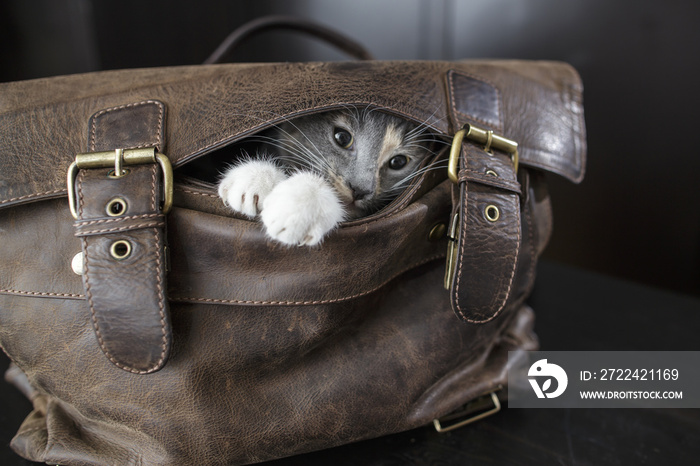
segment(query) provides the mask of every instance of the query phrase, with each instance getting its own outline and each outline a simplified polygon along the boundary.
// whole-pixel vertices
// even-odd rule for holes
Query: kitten
[[[318,245],[326,234],[342,222],[371,214],[387,204],[405,188],[429,155],[434,141],[424,127],[394,116],[374,110],[347,109],[300,117],[283,124],[269,136],[263,136],[263,140],[274,147],[275,153],[264,153],[255,158],[244,158],[225,172],[219,184],[218,192],[224,203],[236,211],[250,217],[260,216],[269,237],[287,245]]]

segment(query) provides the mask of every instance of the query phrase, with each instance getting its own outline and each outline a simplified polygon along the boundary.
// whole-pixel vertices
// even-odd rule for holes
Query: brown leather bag
[[[534,350],[533,311],[524,303],[534,284],[536,262],[550,236],[552,221],[545,174],[555,173],[576,182],[583,178],[585,142],[580,79],[572,68],[560,63],[512,61],[413,62],[360,62],[217,65],[113,71],[0,84],[0,343],[14,363],[5,377],[23,391],[35,405],[11,445],[25,459],[64,464],[225,465],[259,462],[433,424],[444,430],[462,424],[443,417],[485,399],[494,412],[505,392],[508,351]],[[428,171],[384,211],[340,226],[317,248],[286,248],[267,241],[258,223],[238,218],[224,208],[212,185],[191,178],[194,167],[258,131],[295,116],[351,105],[372,106],[427,125],[451,143],[451,171]],[[82,251],[82,277],[73,272],[71,260]]]

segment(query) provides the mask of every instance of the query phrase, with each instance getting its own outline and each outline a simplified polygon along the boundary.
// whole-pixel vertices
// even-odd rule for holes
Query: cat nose
[[[370,196],[371,195],[371,191],[359,189],[352,186],[350,186],[352,193],[353,199],[356,200],[361,200],[366,198]]]

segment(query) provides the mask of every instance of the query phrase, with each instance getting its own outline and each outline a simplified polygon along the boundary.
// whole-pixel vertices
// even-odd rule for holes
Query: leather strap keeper
[[[159,165],[155,163],[123,166],[121,175],[117,176],[118,167],[80,169],[75,183],[78,217],[75,223],[75,235],[81,239],[83,255],[83,283],[98,343],[109,360],[121,369],[138,374],[152,373],[162,368],[166,362],[171,348],[171,333],[168,303],[166,295],[166,251],[165,219],[161,207],[163,178]],[[100,111],[91,118],[90,149],[134,148],[149,145],[163,147],[163,106],[160,102],[147,101]],[[122,156],[120,151],[115,151],[115,159]],[[135,131],[124,131],[132,127]]]

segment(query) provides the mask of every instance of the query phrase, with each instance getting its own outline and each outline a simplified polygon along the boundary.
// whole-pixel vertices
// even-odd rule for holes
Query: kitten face
[[[283,146],[282,157],[284,163],[306,170],[311,170],[326,178],[336,191],[346,210],[347,219],[357,218],[378,210],[399,194],[407,185],[411,177],[430,154],[431,140],[424,130],[411,122],[378,111],[349,109],[298,118],[281,126],[278,136]]]

